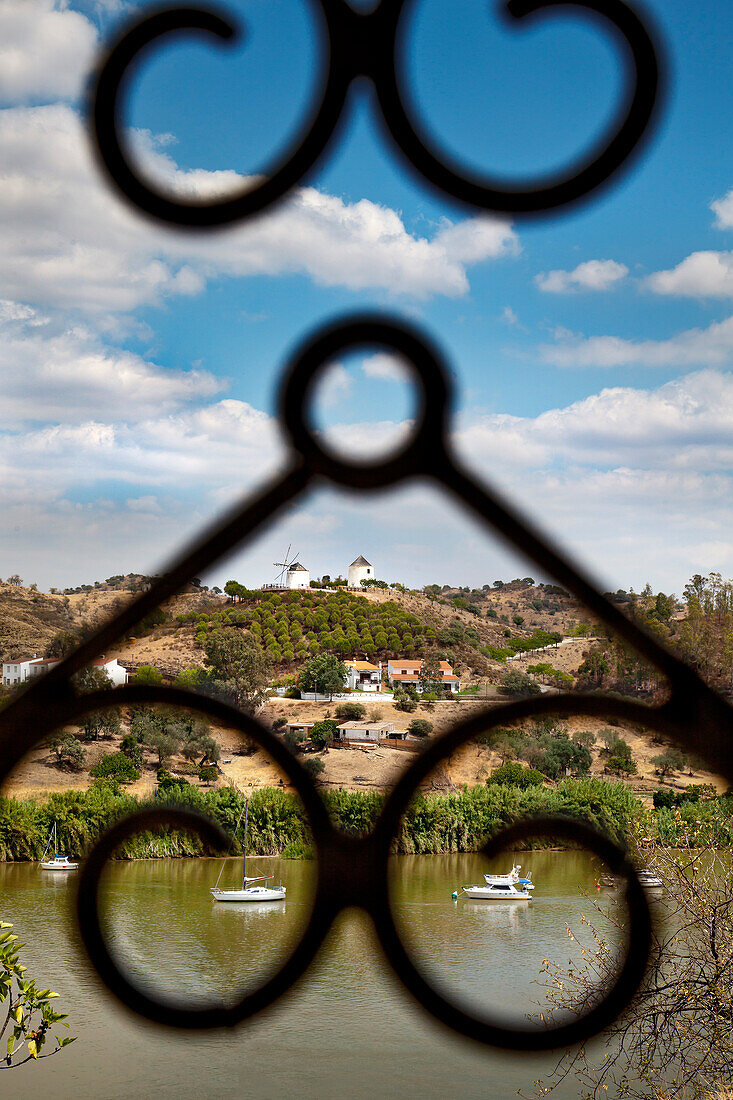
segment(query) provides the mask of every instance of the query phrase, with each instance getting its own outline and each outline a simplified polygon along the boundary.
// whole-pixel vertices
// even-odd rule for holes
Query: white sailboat
[[[247,876],[248,809],[248,800],[245,800],[244,812],[245,822],[243,853],[243,874],[242,887],[234,889],[220,889],[219,884],[226,861],[222,866],[216,885],[211,890],[214,900],[222,902],[268,902],[284,900],[286,896],[286,887],[280,885],[276,887],[270,887],[253,884],[268,882],[275,876]],[[237,824],[237,829],[242,818],[240,813],[240,818]]]
[[[63,871],[74,870],[78,869],[79,864],[69,860],[68,856],[58,853],[57,849],[58,845],[57,838],[57,824],[54,822],[53,828],[41,859],[40,865],[42,870]],[[46,860],[46,856],[53,841],[53,859]]]

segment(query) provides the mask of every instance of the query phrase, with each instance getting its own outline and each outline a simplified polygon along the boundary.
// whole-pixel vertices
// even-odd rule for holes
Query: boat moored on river
[[[484,875],[485,884],[464,886],[452,894],[453,900],[466,899],[488,901],[498,900],[521,901],[530,900],[534,884],[531,879],[531,875],[520,877],[521,865],[513,865],[511,873],[504,875]]]

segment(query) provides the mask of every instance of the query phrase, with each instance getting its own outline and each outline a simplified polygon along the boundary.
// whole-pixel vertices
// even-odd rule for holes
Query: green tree
[[[498,690],[501,694],[516,698],[524,698],[540,694],[540,687],[533,678],[520,671],[515,669],[504,674]]]
[[[310,658],[302,663],[298,676],[298,683],[301,691],[325,694],[332,698],[333,694],[342,690],[346,682],[347,676],[347,670],[338,658],[332,654],[325,653]]]
[[[59,995],[49,989],[42,989],[27,975],[27,968],[20,961],[20,952],[26,944],[19,942],[11,924],[0,920],[0,1005],[7,1000],[7,1009],[0,1031],[0,1040],[5,1041],[5,1052],[0,1069],[16,1068],[30,1061],[52,1056],[76,1040],[73,1036],[60,1037],[55,1032],[62,1027],[68,1028],[67,1015],[54,1010],[50,1002]],[[54,1049],[44,1049],[51,1039],[56,1043]],[[3,1038],[10,1027],[11,1033],[6,1042]]]
[[[135,684],[142,685],[149,685],[156,686],[162,684],[163,680],[163,674],[155,667],[148,664],[143,664],[137,669],[134,679]]]
[[[673,748],[669,748],[663,753],[653,757],[651,761],[660,777],[665,778],[667,774],[684,769],[686,762],[686,756],[681,752]]]
[[[428,720],[420,718],[416,718],[411,720],[408,726],[408,733],[414,737],[425,738],[433,731],[433,723]]]
[[[338,736],[338,723],[332,719],[325,719],[315,723],[311,729],[309,736],[312,744],[319,749],[328,748]]]
[[[136,782],[140,777],[140,772],[128,755],[122,752],[111,754],[105,754],[90,770],[91,778],[110,778],[122,783]]]
[[[261,706],[266,697],[266,689],[271,669],[269,661],[254,638],[235,628],[228,627],[216,629],[208,634],[204,642],[204,649],[210,669],[208,679],[202,687],[209,687],[214,693],[228,699],[242,710],[253,713]]]
[[[81,742],[66,730],[52,738],[51,746],[56,755],[56,766],[74,771],[82,771],[86,762],[86,752]]]

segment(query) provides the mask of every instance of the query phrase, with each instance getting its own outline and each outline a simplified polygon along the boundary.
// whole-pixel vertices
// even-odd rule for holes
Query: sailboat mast
[[[245,802],[245,822],[244,845],[243,877],[243,889],[246,885],[246,862],[247,854],[248,832],[248,799]]]

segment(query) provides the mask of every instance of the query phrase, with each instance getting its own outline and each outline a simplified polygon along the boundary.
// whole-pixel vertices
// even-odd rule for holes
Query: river
[[[511,1096],[550,1069],[557,1057],[509,1053],[481,1048],[447,1031],[416,1005],[388,969],[368,920],[356,912],[343,913],[300,985],[263,1015],[232,1031],[194,1035],[158,1028],[129,1014],[103,989],[79,948],[71,907],[74,891],[70,875],[41,872],[35,864],[0,864],[0,914],[28,944],[23,957],[31,976],[61,995],[56,1005],[68,1014],[77,1042],[56,1056],[3,1076],[14,1096],[35,1098],[45,1092],[57,1098],[176,1097],[375,1097]],[[453,902],[450,894],[460,884],[479,881],[488,864],[480,855],[404,856],[393,859],[394,909],[416,961],[463,1005],[512,1013],[517,1021],[545,997],[537,980],[543,957],[565,963],[576,948],[565,925],[582,934],[581,913],[609,932],[603,913],[619,904],[612,894],[595,891],[597,866],[582,852],[539,852],[516,855],[537,883],[534,902]],[[251,988],[286,950],[307,917],[314,866],[307,862],[260,858],[248,861],[249,873],[273,874],[288,887],[288,901],[260,906],[214,904],[208,893],[223,864],[212,859],[114,863],[107,875],[108,933],[138,982],[198,1004],[210,1003],[223,991]],[[235,885],[242,863],[233,859],[225,862],[221,885]],[[571,1080],[554,1093],[557,1100],[575,1100],[578,1091]],[[505,873],[512,853],[492,870]]]

